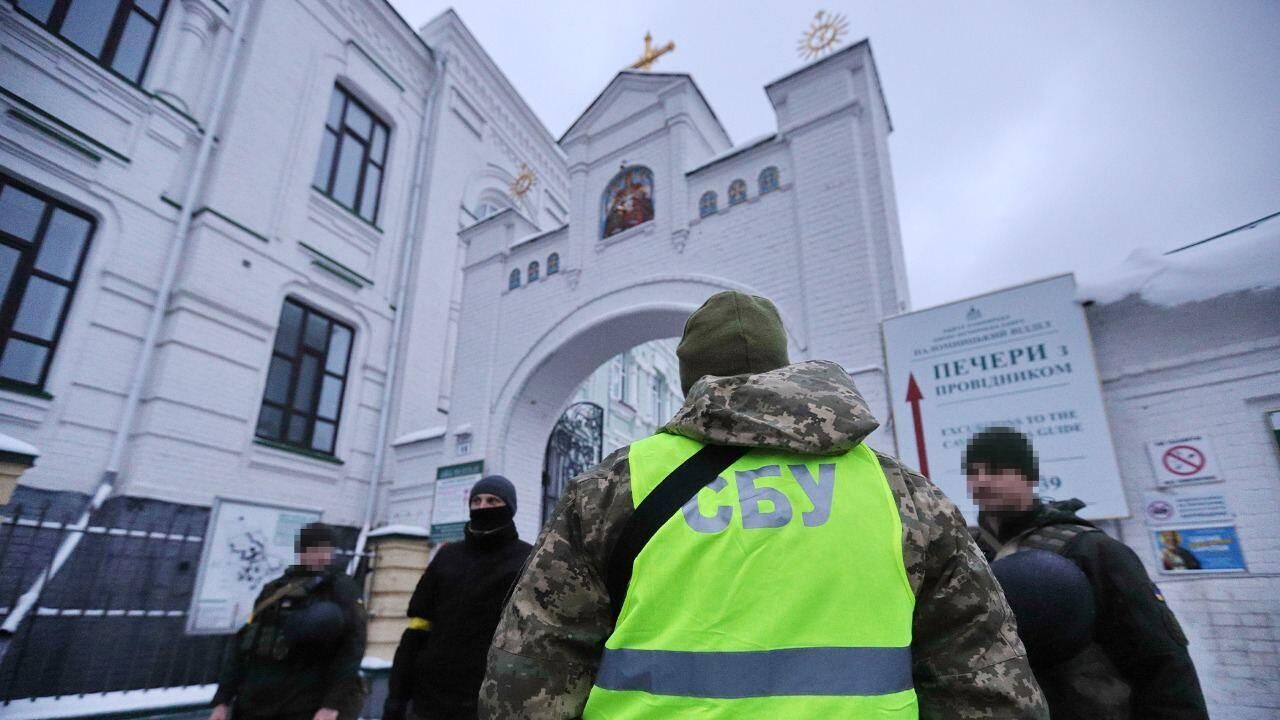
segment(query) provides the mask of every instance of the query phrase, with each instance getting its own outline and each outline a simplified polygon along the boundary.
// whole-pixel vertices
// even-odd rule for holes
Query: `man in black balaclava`
[[[413,594],[408,607],[409,624],[396,651],[383,720],[402,720],[415,717],[427,720],[476,720],[478,693],[484,676],[486,655],[506,598],[532,547],[518,538],[514,520],[517,505],[516,490],[508,479],[496,475],[483,478],[472,488],[469,499],[470,515],[464,541],[446,544],[431,561]]]

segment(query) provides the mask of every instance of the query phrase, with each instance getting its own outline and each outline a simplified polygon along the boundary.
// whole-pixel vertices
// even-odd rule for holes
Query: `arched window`
[[[764,194],[779,188],[779,172],[777,166],[769,166],[762,170],[759,175],[759,190],[760,194]]]
[[[558,273],[559,269],[559,261],[560,259],[558,253],[551,253],[547,259],[547,275],[549,276]]]
[[[718,199],[717,194],[713,191],[707,191],[701,197],[699,204],[700,217],[706,217],[716,213],[718,209],[717,204]]]
[[[737,179],[731,182],[728,192],[730,206],[742,203],[747,200],[747,187],[745,181],[741,179]]]
[[[479,203],[473,211],[473,215],[477,222],[498,213],[502,208],[496,204],[486,200]]]
[[[540,267],[538,261],[533,261],[529,263],[527,273],[527,282],[531,283],[537,281],[540,275]]]
[[[509,290],[513,290],[519,288],[521,284],[520,270],[518,268],[512,270],[509,276]]]
[[[601,207],[601,238],[603,239],[653,219],[654,215],[654,181],[652,171],[642,166],[629,166],[622,169],[608,184],[602,196]]]

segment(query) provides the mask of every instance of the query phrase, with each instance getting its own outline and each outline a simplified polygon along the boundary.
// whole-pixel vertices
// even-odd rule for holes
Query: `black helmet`
[[[1076,564],[1058,554],[1044,550],[1031,549],[1018,552],[995,561],[990,565],[1016,617],[1019,635],[1034,666],[1044,668],[1053,666],[1076,655],[1091,642],[1096,612],[1094,594],[1087,577]]]
[[[339,605],[331,601],[317,601],[309,604],[289,614],[283,625],[283,633],[291,646],[321,646],[333,644],[339,640],[345,627],[345,618]]]

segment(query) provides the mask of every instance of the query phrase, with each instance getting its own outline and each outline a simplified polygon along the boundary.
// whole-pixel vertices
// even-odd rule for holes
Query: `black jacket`
[[[1069,541],[1059,554],[1076,563],[1087,576],[1094,591],[1097,615],[1093,638],[1130,689],[1129,716],[1146,720],[1207,719],[1208,715],[1196,672],[1187,649],[1187,639],[1156,585],[1150,580],[1140,559],[1128,546],[1100,532],[1082,532]],[[1002,544],[1034,529],[1060,524],[1094,526],[1074,513],[1085,505],[1078,499],[1046,504],[1037,500],[1031,510],[1021,513],[979,514],[979,527],[988,535],[977,539],[990,560],[998,549],[989,541],[992,534]],[[1074,718],[1071,708],[1055,707],[1052,693],[1047,689],[1052,717]]]
[[[390,702],[395,703],[411,699],[415,715],[433,720],[476,719],[478,694],[484,676],[487,653],[506,600],[531,550],[530,544],[519,540],[513,523],[488,535],[472,534],[469,527],[464,541],[444,545],[427,567],[412,596],[407,613],[410,618],[430,622],[430,630],[406,629],[395,657],[390,683]]]
[[[235,703],[237,718],[268,717],[297,713],[313,712],[323,707],[339,710],[343,720],[358,713],[363,695],[363,687],[359,672],[366,645],[366,617],[362,606],[360,589],[354,580],[337,569],[318,572],[293,565],[279,578],[265,585],[254,603],[256,607],[285,587],[293,585],[292,591],[255,614],[237,634],[227,652],[213,705]],[[292,642],[285,629],[291,615],[320,602],[333,602],[342,610],[342,622],[332,639],[309,639],[303,642]]]

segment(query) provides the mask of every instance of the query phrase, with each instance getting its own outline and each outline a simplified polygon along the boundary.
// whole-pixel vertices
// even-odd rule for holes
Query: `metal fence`
[[[0,638],[4,651],[0,666],[0,708],[16,699],[207,684],[215,682],[230,635],[186,635],[185,626],[208,517],[208,509],[118,497],[79,530],[73,524],[80,509],[72,502],[15,503],[0,509],[0,618],[6,619],[39,578],[47,576],[53,556],[69,532],[83,535],[61,571],[42,586],[33,604],[13,634]]]

